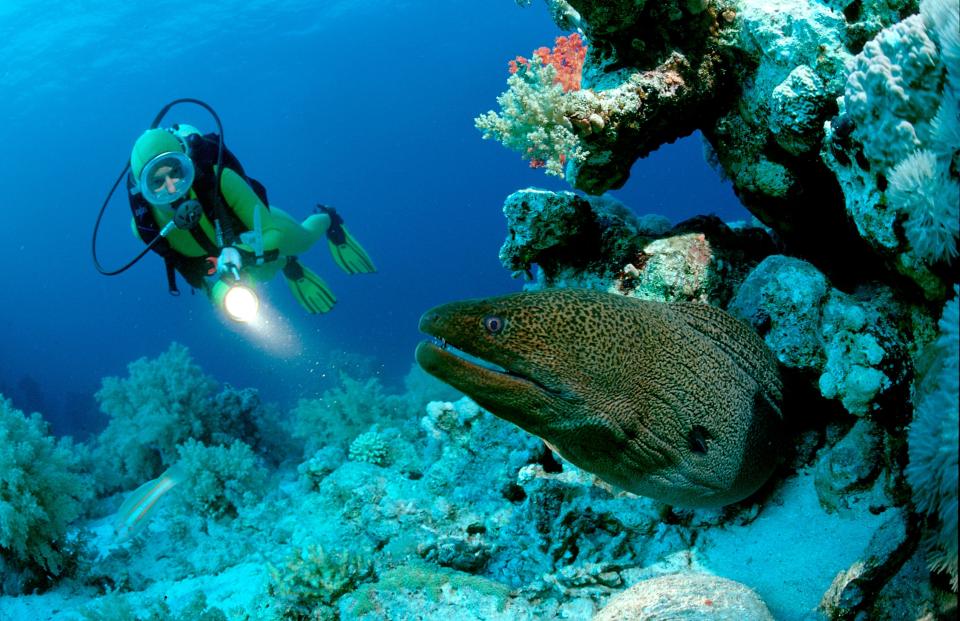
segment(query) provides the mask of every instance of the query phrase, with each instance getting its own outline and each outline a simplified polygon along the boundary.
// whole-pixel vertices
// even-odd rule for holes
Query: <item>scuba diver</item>
[[[317,204],[316,212],[300,223],[279,208],[270,205],[264,185],[246,174],[238,159],[224,146],[222,126],[214,110],[199,100],[183,99],[169,103],[133,145],[126,177],[134,234],[148,246],[124,267],[112,271],[104,269],[96,258],[96,234],[107,203],[126,172],[125,167],[103,205],[94,231],[93,248],[95,265],[100,272],[112,276],[128,269],[151,249],[163,257],[166,267],[169,292],[179,295],[174,274],[179,273],[193,289],[203,289],[217,306],[224,308],[233,320],[247,321],[256,315],[258,303],[253,287],[282,273],[295,299],[308,313],[325,313],[337,300],[325,282],[297,259],[325,234],[333,260],[348,274],[371,273],[376,270],[370,257],[344,226],[343,219],[333,208]],[[184,101],[204,106],[217,121],[218,133],[203,134],[193,126],[181,124],[162,129],[158,124],[171,106]]]

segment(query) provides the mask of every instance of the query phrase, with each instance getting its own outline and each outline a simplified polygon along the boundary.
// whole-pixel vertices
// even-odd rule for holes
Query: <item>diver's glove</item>
[[[239,281],[239,273],[242,266],[242,260],[241,255],[238,249],[231,246],[227,246],[222,249],[217,261],[217,270],[219,275],[230,275]]]
[[[343,219],[334,208],[318,204],[317,210],[328,215],[330,219],[330,224],[326,233],[331,254],[340,268],[348,274],[373,273],[376,269],[370,257],[363,248],[349,233],[343,224]]]

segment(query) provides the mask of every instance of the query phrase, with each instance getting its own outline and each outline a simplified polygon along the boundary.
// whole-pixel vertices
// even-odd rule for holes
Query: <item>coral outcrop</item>
[[[515,192],[506,199],[503,209],[508,229],[507,238],[500,250],[501,263],[516,275],[533,279],[533,266],[538,266],[536,287],[572,286],[608,290],[644,299],[665,300],[702,300],[723,306],[729,301],[735,287],[758,262],[777,247],[768,233],[758,226],[736,225],[732,227],[713,217],[698,217],[674,226],[656,215],[638,218],[626,206],[609,197],[583,197],[571,192],[553,192],[531,188]]]
[[[577,145],[565,159],[555,154],[572,186],[594,195],[622,186],[634,162],[659,146],[701,130],[720,170],[731,180],[744,205],[783,239],[792,254],[800,254],[844,286],[868,274],[888,279],[901,274],[934,299],[944,295],[943,261],[956,254],[958,209],[956,53],[956,8],[940,0],[925,1],[918,16],[914,3],[831,3],[812,0],[637,3],[578,1],[548,3],[560,27],[582,30],[588,51],[580,90],[554,89],[549,109],[537,102],[543,89],[520,92],[511,86],[510,118],[520,118],[530,110],[552,109],[554,116],[540,128],[563,127],[565,137],[555,153],[564,153],[564,145]],[[502,128],[508,135],[511,119],[501,115]],[[523,153],[523,143],[507,143]]]
[[[860,560],[840,575],[820,606],[829,618],[917,616],[951,603],[936,575],[911,593],[905,583],[926,563],[956,584],[957,412],[957,264],[960,229],[960,7],[953,1],[825,2],[814,0],[637,3],[547,0],[557,25],[581,32],[587,49],[580,89],[554,93],[561,115],[551,121],[575,135],[578,155],[564,160],[564,178],[584,195],[524,188],[506,198],[507,235],[499,256],[506,268],[530,281],[526,287],[585,287],[658,300],[696,300],[724,307],[754,327],[777,357],[787,379],[787,411],[798,439],[796,451],[784,456],[792,469],[809,469],[819,510],[840,517],[867,507],[885,520]],[[601,193],[623,186],[636,159],[697,129],[704,135],[713,165],[732,182],[737,195],[760,222],[731,226],[701,218],[673,226],[637,216]],[[897,545],[884,547],[884,533],[895,533]]]

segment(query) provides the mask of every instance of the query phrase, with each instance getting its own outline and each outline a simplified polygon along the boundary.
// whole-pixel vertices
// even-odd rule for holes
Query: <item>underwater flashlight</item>
[[[230,287],[224,296],[223,302],[223,306],[226,312],[231,319],[238,322],[245,323],[252,321],[257,316],[259,309],[259,299],[253,289],[243,285],[237,284]]]

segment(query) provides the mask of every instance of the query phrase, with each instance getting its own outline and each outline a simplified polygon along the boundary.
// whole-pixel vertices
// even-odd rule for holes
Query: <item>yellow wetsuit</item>
[[[285,257],[296,256],[305,252],[324,235],[330,223],[330,217],[322,213],[309,215],[301,224],[280,208],[274,207],[267,209],[248,182],[233,170],[226,168],[221,177],[220,189],[225,205],[243,225],[244,231],[233,231],[237,238],[235,246],[251,253],[256,250],[251,245],[240,242],[239,236],[246,231],[255,231],[256,217],[259,215],[264,254],[277,249],[279,256],[277,260],[270,261],[258,266],[252,265],[245,266],[245,272],[258,282],[269,281],[284,264]],[[209,254],[195,239],[189,230],[175,229],[167,235],[167,240],[174,251],[185,257],[205,257]],[[149,204],[150,213],[160,229],[172,220],[174,211],[168,207]],[[198,225],[207,239],[216,247],[217,242],[215,226],[204,213]],[[191,188],[189,198],[200,199]],[[132,221],[133,230],[137,236],[136,223]]]

